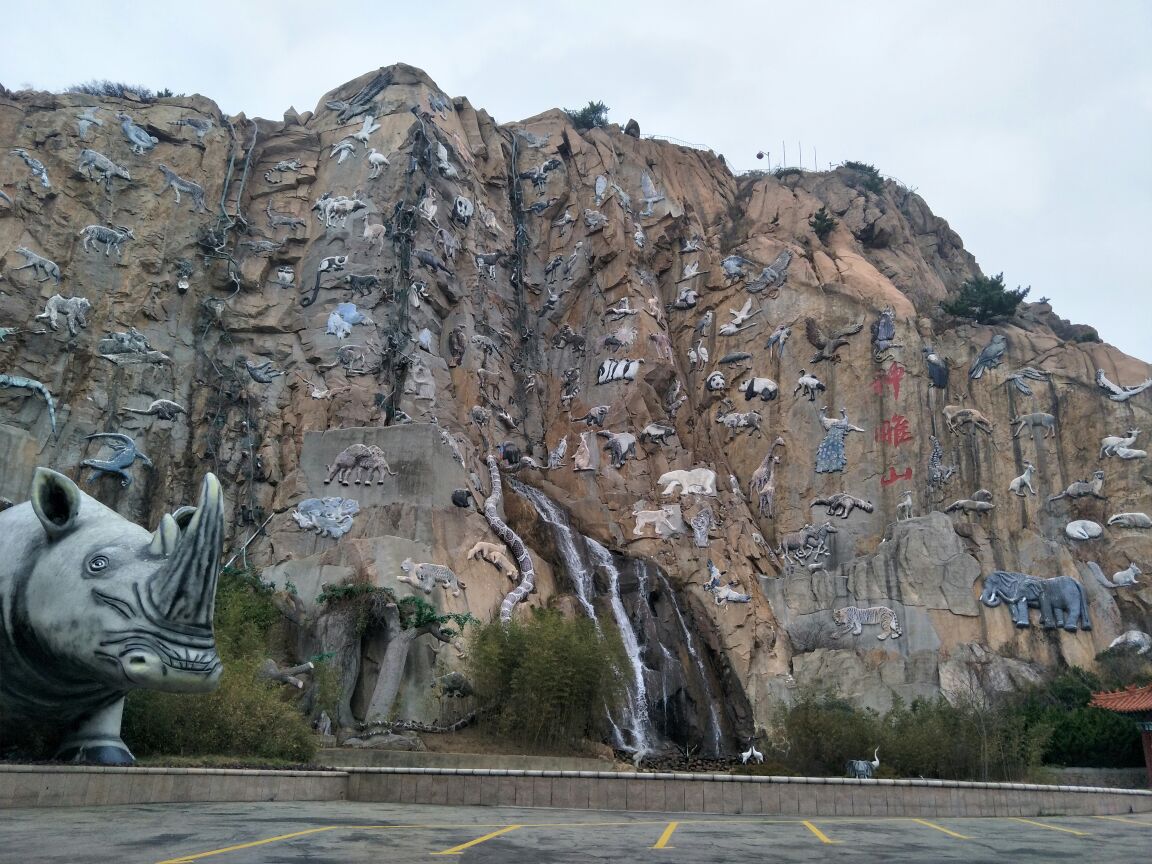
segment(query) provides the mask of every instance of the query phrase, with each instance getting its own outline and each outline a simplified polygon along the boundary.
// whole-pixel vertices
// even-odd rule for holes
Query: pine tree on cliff
[[[582,109],[564,109],[566,114],[578,131],[585,131],[607,125],[607,113],[609,109],[602,101],[591,101]]]
[[[992,324],[1012,316],[1020,303],[1028,294],[1031,288],[1007,289],[1004,284],[1002,272],[992,277],[976,276],[964,282],[959,292],[952,298],[941,303],[941,308],[944,313],[955,317],[969,319],[981,324]]]
[[[809,220],[809,225],[821,241],[825,241],[830,232],[837,226],[838,222],[823,206],[813,214]]]

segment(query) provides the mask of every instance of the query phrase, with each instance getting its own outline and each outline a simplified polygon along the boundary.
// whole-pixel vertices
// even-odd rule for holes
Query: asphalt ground
[[[554,862],[660,862],[664,864],[731,864],[737,862],[881,861],[886,862],[1083,862],[1087,864],[1147,864],[1152,861],[1152,813],[1091,817],[985,818],[743,817],[588,811],[324,802],[169,804],[90,808],[13,809],[0,812],[0,863],[14,864],[85,864],[99,862],[163,864],[342,864],[449,861],[506,864],[550,864]]]

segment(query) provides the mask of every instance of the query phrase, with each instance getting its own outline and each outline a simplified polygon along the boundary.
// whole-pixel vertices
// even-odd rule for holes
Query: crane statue
[[[872,761],[864,760],[848,760],[846,763],[846,772],[849,777],[857,779],[873,779],[875,770],[879,768],[880,762],[878,756],[878,747],[874,752],[874,758]]]
[[[764,759],[762,752],[756,749],[754,742],[751,742],[748,750],[741,753],[741,757],[742,763],[747,764],[750,759],[754,759],[758,763],[763,763]]]

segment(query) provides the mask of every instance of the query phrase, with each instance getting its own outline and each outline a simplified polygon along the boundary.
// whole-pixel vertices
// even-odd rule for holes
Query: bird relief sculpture
[[[766,296],[770,299],[774,299],[779,294],[779,288],[786,281],[788,268],[793,256],[791,251],[786,249],[780,252],[769,266],[763,268],[760,274],[754,279],[746,284],[745,289],[749,294],[757,294],[771,288]]]
[[[929,377],[929,387],[946,391],[948,386],[950,370],[949,362],[934,350],[931,345],[924,345],[922,349]]]
[[[734,317],[732,321],[725,324],[718,331],[721,336],[730,336],[756,326],[756,322],[744,326],[749,319],[758,314],[762,310],[751,311],[752,300],[750,296],[739,310],[729,309],[727,313]]]
[[[864,432],[862,428],[852,425],[848,420],[846,409],[841,409],[841,420],[834,420],[825,416],[822,409],[821,420],[827,433],[816,450],[816,473],[829,473],[842,472],[846,466],[845,439],[849,432]]]
[[[1109,380],[1102,369],[1096,369],[1096,382],[1099,388],[1107,393],[1110,400],[1118,402],[1126,402],[1132,397],[1152,387],[1152,378],[1149,378],[1137,385],[1129,386],[1120,386]]]
[[[970,368],[968,377],[973,380],[977,380],[981,378],[986,370],[998,367],[1003,361],[1007,345],[1006,337],[1001,334],[995,334],[990,341],[982,350]]]
[[[95,113],[103,109],[97,106],[86,107],[80,114],[74,116],[77,122],[78,137],[82,140],[86,140],[86,135],[89,128],[94,125],[100,127],[104,126],[104,121],[96,117]]]
[[[872,334],[873,354],[874,362],[880,363],[889,358],[891,349],[904,347],[895,342],[896,335],[895,324],[895,313],[893,308],[889,306],[880,311],[878,319],[872,325],[871,330]]]
[[[150,135],[141,127],[134,123],[131,117],[125,113],[121,112],[116,114],[116,118],[121,121],[121,128],[124,135],[130,144],[133,154],[142,155],[154,149],[159,140],[155,137]]]
[[[849,344],[847,337],[858,333],[862,331],[865,321],[863,317],[856,323],[826,333],[812,317],[806,317],[805,322],[805,334],[810,344],[818,350],[812,355],[811,362],[816,363],[824,361],[835,363],[841,362],[842,358],[838,356],[839,349]]]

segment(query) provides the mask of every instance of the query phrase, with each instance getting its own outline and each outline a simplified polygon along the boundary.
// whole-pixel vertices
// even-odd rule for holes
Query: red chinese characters
[[[882,395],[887,387],[891,387],[895,399],[899,399],[901,382],[906,373],[906,367],[898,362],[893,362],[886,371],[876,376],[872,385],[874,394]]]
[[[910,481],[913,477],[912,467],[906,468],[902,474],[898,474],[894,467],[890,467],[886,476],[881,477],[881,486],[888,486],[898,482],[901,480]]]
[[[908,419],[903,415],[896,414],[889,419],[883,420],[875,435],[875,441],[896,446],[914,440],[910,431]]]

